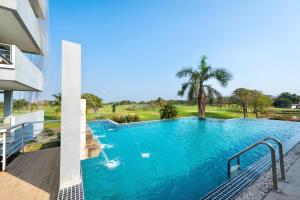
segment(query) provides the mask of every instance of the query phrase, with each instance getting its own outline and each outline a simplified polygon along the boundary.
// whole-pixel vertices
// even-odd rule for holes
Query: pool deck
[[[294,146],[284,157],[285,166],[286,172],[286,182],[280,181],[279,179],[278,185],[278,190],[274,192],[273,187],[271,169],[266,172],[258,179],[251,185],[242,192],[235,200],[293,200],[300,199],[300,142]],[[280,178],[281,174],[280,174],[279,170],[277,170],[277,177]],[[277,169],[279,168],[279,164],[277,161]]]
[[[287,182],[279,182],[278,187],[278,192],[276,191],[272,191],[263,199],[266,200],[293,200],[300,199],[300,159],[299,157],[289,169],[287,172],[286,177]]]
[[[57,148],[52,148],[18,155],[7,167],[7,170],[4,172],[0,172],[0,199],[7,200],[55,200],[57,196],[59,184],[59,170],[60,148],[56,147]]]

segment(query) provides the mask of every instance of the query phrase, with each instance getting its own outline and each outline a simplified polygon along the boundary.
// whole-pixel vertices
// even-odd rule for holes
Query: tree
[[[116,109],[118,105],[117,103],[113,103],[111,107],[112,107],[112,111],[114,115],[116,111]]]
[[[99,97],[91,93],[85,93],[81,95],[82,100],[83,99],[86,99],[86,104],[87,108],[92,108],[95,114],[99,108],[102,107],[102,99]]]
[[[219,98],[222,95],[210,85],[205,83],[209,80],[213,79],[217,80],[222,87],[226,87],[232,78],[232,74],[223,68],[214,68],[206,63],[207,57],[203,56],[199,65],[196,69],[189,67],[182,68],[176,75],[178,78],[189,77],[188,81],[183,83],[181,89],[178,93],[179,96],[183,96],[188,89],[187,96],[189,101],[193,101],[197,102],[198,106],[199,118],[205,118],[205,114],[206,98],[207,96],[210,100],[215,97]]]
[[[281,93],[274,101],[273,105],[276,107],[286,108],[292,105],[292,104],[296,104],[300,102],[300,99],[298,95],[289,93],[290,92],[283,92],[285,93]]]
[[[168,104],[165,105],[161,108],[159,112],[160,112],[160,118],[163,119],[168,119],[175,118],[178,112],[177,113],[177,109],[174,105]]]
[[[15,109],[20,110],[27,106],[29,103],[24,99],[16,99],[18,100],[14,100],[13,105]]]
[[[51,96],[55,97],[54,98],[54,100],[50,102],[50,105],[54,107],[56,107],[55,112],[58,118],[59,111],[60,113],[61,103],[61,93],[58,93]]]
[[[279,98],[284,98],[288,99],[294,104],[299,103],[300,99],[298,95],[296,94],[292,94],[288,92],[283,92],[285,93],[281,93],[278,97]]]
[[[258,115],[259,113],[264,111],[264,110],[272,105],[272,100],[270,96],[264,95],[261,91],[253,90],[251,91],[250,102],[250,107],[251,105],[253,109],[253,113],[257,114],[256,115],[256,118],[258,118]]]
[[[293,103],[290,99],[286,98],[276,98],[273,103],[274,106],[280,108],[286,108],[292,105]]]
[[[157,106],[161,109],[165,104],[166,106],[166,101],[160,97],[155,101],[155,102]]]
[[[251,95],[251,90],[244,88],[237,88],[233,93],[231,99],[232,97],[232,102],[242,107],[243,111],[244,117],[248,117],[248,106]]]

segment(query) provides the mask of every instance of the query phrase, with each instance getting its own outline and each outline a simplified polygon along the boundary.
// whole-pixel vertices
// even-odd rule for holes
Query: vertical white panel
[[[85,159],[87,158],[86,147],[86,99],[81,99],[81,160]]]
[[[62,71],[61,75],[62,81],[61,80],[62,88],[61,123],[61,147],[60,170],[60,188],[68,187],[81,182],[80,169],[80,129],[81,103],[80,99],[81,95],[81,46],[75,43],[64,41],[62,43]]]

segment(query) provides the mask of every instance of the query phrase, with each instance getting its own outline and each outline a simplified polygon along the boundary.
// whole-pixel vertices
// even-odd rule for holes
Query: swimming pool
[[[98,157],[82,161],[82,173],[85,196],[85,200],[112,199],[199,199],[227,179],[227,159],[237,152],[259,140],[269,136],[273,136],[284,141],[300,133],[300,123],[259,119],[245,119],[223,120],[211,119],[203,120],[194,117],[172,120],[116,125],[107,121],[100,121],[88,122],[94,134],[102,143],[105,154],[101,153]],[[262,157],[269,150],[265,147],[261,146],[247,153],[241,157],[242,169]],[[107,164],[107,158],[110,164]]]

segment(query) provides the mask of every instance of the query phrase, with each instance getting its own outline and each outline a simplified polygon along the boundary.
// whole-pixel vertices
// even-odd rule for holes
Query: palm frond
[[[178,95],[180,96],[184,96],[186,89],[189,87],[190,83],[191,82],[186,82],[182,84],[181,88],[182,89],[178,91]]]
[[[213,102],[214,99],[221,99],[222,97],[221,93],[215,89],[210,85],[205,85],[207,96],[210,102]]]
[[[184,67],[179,71],[177,72],[176,77],[181,78],[189,76],[191,77],[194,73],[194,71],[192,67]]]
[[[223,68],[217,68],[213,70],[213,72],[214,76],[219,83],[222,87],[226,87],[228,85],[229,81],[231,81],[233,77],[231,73],[225,69]]]

